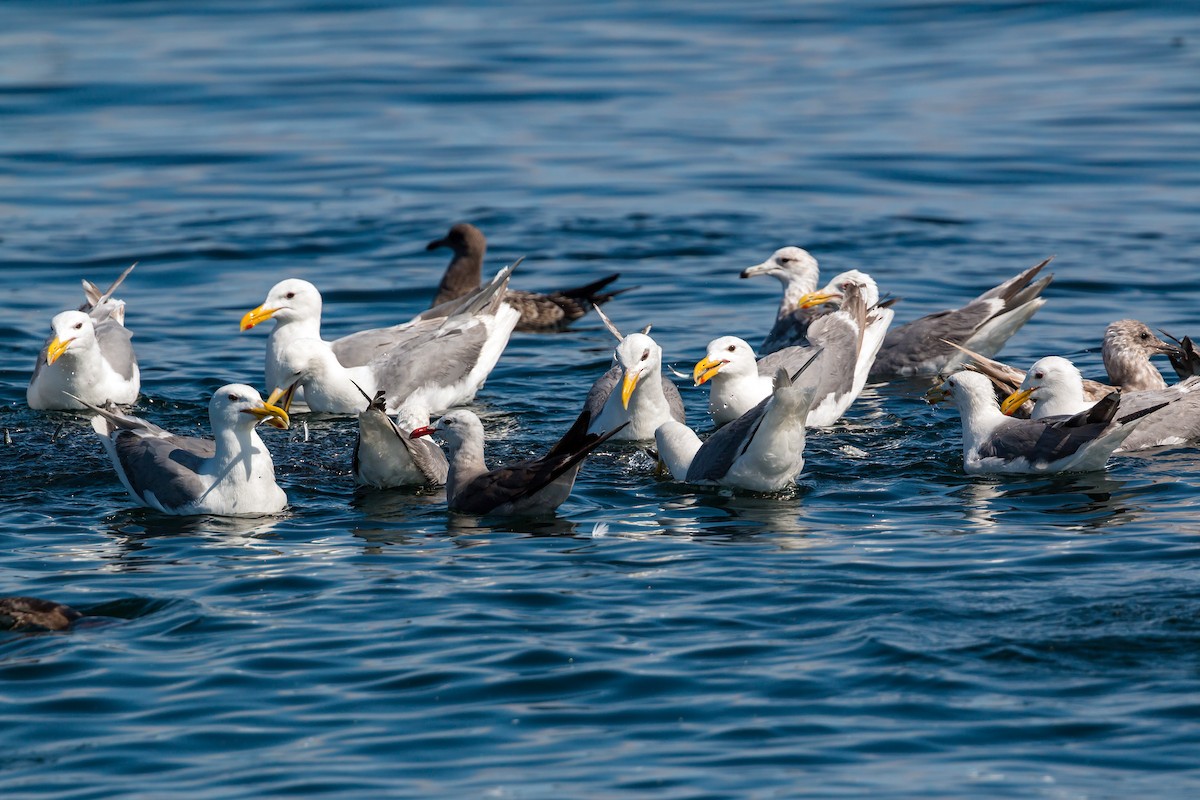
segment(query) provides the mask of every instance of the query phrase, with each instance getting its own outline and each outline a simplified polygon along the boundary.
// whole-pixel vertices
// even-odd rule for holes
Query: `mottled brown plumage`
[[[529,332],[547,332],[561,330],[583,316],[595,306],[606,302],[627,289],[605,292],[601,291],[620,276],[618,272],[582,286],[548,293],[538,293],[509,290],[505,296],[505,302],[520,311],[522,317],[515,330]],[[441,281],[432,306],[455,299],[478,289],[481,283],[482,267],[487,245],[485,236],[479,229],[468,223],[456,223],[444,238],[432,241],[425,248],[430,251],[443,247],[450,248],[454,254]]]
[[[83,615],[74,609],[58,603],[38,598],[22,596],[0,597],[0,630],[28,630],[33,629],[64,630]]]

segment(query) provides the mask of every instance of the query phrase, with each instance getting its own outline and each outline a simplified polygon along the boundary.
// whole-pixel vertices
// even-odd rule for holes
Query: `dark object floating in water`
[[[65,630],[76,620],[83,616],[80,612],[68,606],[39,598],[18,596],[0,597],[0,630]]]

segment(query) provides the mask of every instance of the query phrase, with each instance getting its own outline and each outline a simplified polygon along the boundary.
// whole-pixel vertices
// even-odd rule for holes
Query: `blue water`
[[[638,288],[608,306],[623,329],[651,324],[669,362],[686,371],[721,333],[759,340],[772,319],[778,285],[736,276],[786,243],[810,248],[827,273],[864,268],[898,298],[897,321],[961,303],[1022,268],[1055,254],[1048,304],[1002,355],[1019,366],[1055,352],[1100,375],[1099,338],[1108,321],[1133,316],[1174,333],[1200,333],[1200,18],[1183,3],[1071,2],[588,3],[164,2],[6,2],[0,10],[0,423],[12,441],[0,447],[0,593],[46,596],[96,614],[64,634],[0,634],[0,795],[9,798],[493,797],[500,798],[1034,797],[1066,798],[1193,797],[1200,793],[1200,551],[1196,449],[1119,459],[1104,473],[1047,478],[964,477],[955,412],[924,405],[916,382],[872,388],[833,431],[811,435],[801,485],[779,497],[704,491],[656,480],[636,447],[611,448],[590,459],[571,498],[551,521],[488,524],[449,519],[437,494],[355,491],[349,469],[353,422],[316,420],[267,437],[292,508],[271,520],[174,519],[131,507],[97,441],[77,416],[29,412],[24,387],[51,315],[78,302],[80,277],[104,283],[137,260],[123,294],[144,371],[139,412],[172,429],[200,431],[210,391],[231,380],[261,384],[264,332],[237,333],[237,321],[281,277],[309,277],[325,292],[328,336],[404,320],[428,304],[446,260],[422,247],[464,218],[489,233],[492,268],[525,255],[515,286],[564,287],[613,270]],[[612,338],[591,318],[564,335],[516,335],[478,400],[497,461],[535,452],[565,428],[610,357]],[[702,423],[705,394],[683,388],[692,423]]]

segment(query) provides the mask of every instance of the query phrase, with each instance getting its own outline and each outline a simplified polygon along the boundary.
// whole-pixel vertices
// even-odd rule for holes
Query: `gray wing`
[[[675,383],[664,376],[662,385],[665,398],[671,417],[676,421],[686,424],[686,410],[680,393]]]
[[[361,331],[335,340],[331,345],[334,353],[340,363],[347,367],[363,366],[396,348],[409,346],[423,338],[431,337],[445,320],[437,319],[424,321],[415,324],[409,323],[384,328]]]
[[[1023,457],[1032,463],[1049,463],[1074,454],[1098,438],[1110,428],[1107,423],[1093,423],[1069,426],[1063,418],[1048,418],[1041,420],[1009,419],[998,426],[986,442],[981,443],[978,454],[982,457],[996,457],[1011,461]]]
[[[585,400],[584,409],[589,415],[589,420],[597,419],[608,399],[621,381],[622,371],[620,366],[614,364],[610,369],[594,382]],[[677,388],[674,393],[678,395]]]
[[[488,336],[487,327],[481,322],[441,331],[439,335],[407,347],[394,349],[372,363],[379,388],[398,401],[424,385],[451,386],[465,379],[477,363]]]
[[[770,354],[787,347],[808,345],[808,333],[810,325],[817,319],[831,312],[831,305],[805,309],[797,309],[779,314],[770,331],[761,344],[759,353]]]
[[[95,326],[95,334],[102,357],[117,373],[127,380],[132,380],[137,366],[137,359],[131,342],[132,334],[128,329],[114,320],[108,319]]]
[[[696,453],[687,471],[686,481],[690,483],[708,481],[716,482],[723,478],[738,457],[745,451],[761,424],[772,396],[768,396],[754,408],[716,431],[704,442]]]
[[[997,306],[993,299],[978,299],[959,309],[943,311],[923,317],[888,331],[871,371],[872,377],[888,377],[927,369],[927,364],[943,363],[951,358],[956,351],[950,343],[963,344],[985,323],[995,314]]]
[[[798,380],[798,386],[816,383],[815,403],[830,394],[845,394],[853,390],[865,321],[861,329],[849,314],[840,312],[821,318],[810,329],[810,338],[815,347],[806,352],[805,361],[820,349],[821,355],[815,369],[808,370]],[[785,368],[791,376],[804,362]]]
[[[816,352],[816,348],[805,346],[789,346],[764,355],[756,362],[757,370],[759,375],[773,376],[780,367],[790,374],[798,369]]]
[[[1123,416],[1143,412],[1165,404],[1169,404],[1148,414],[1123,444],[1124,449],[1131,450],[1154,446],[1161,443],[1181,440],[1190,442],[1200,440],[1200,377],[1194,377],[1163,390],[1122,393],[1119,413]]]
[[[114,438],[115,450],[123,473],[129,485],[144,503],[147,493],[153,493],[158,502],[166,508],[178,508],[193,502],[203,495],[209,485],[197,475],[202,462],[215,454],[215,444],[212,440],[177,436],[160,437],[139,435],[136,431],[120,431]]]

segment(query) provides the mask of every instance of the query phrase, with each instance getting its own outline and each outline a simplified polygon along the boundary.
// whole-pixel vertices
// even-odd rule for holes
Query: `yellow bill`
[[[1011,394],[1005,398],[1000,407],[1001,411],[1006,415],[1011,415],[1019,409],[1032,395],[1034,389],[1021,389]]]
[[[713,360],[706,357],[697,363],[694,368],[693,373],[694,385],[698,386],[712,379],[726,362],[721,360]]]
[[[810,308],[822,305],[840,297],[841,296],[830,292],[816,291],[804,295],[800,297],[797,303],[799,308]]]
[[[621,396],[623,408],[627,409],[631,397],[639,381],[639,377],[636,373],[632,375],[626,372],[623,383]]]
[[[267,402],[261,406],[245,409],[244,412],[252,415],[272,426],[281,429],[288,429],[290,422],[287,412],[284,409]]]
[[[46,360],[47,364],[53,364],[66,350],[74,339],[62,340],[56,337],[47,345],[46,352]]]
[[[278,309],[269,309],[261,305],[248,312],[242,317],[240,325],[240,330],[245,331],[271,318]]]

